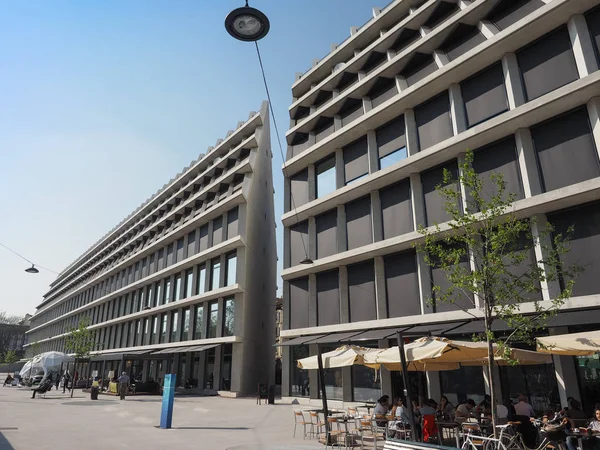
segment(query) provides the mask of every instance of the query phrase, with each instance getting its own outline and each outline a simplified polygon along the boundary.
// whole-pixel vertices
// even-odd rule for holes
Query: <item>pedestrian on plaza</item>
[[[55,378],[55,387],[56,391],[58,391],[60,382],[60,376],[58,372],[57,372],[54,374]]]
[[[62,382],[63,380],[63,393],[65,393],[65,390],[69,390],[70,391],[69,383],[70,379],[70,375],[69,375],[68,371],[65,371],[63,375]]]
[[[124,370],[118,380],[119,385],[119,389],[120,399],[124,401],[126,394],[129,387],[130,379],[126,372]]]

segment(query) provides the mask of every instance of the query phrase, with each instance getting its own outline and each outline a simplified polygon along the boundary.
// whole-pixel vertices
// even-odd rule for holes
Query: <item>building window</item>
[[[147,289],[147,306],[149,307],[153,307],[153,298],[152,296],[153,292],[152,285],[149,285]]]
[[[174,302],[181,299],[182,289],[182,280],[181,275],[178,275],[175,279]]]
[[[289,237],[290,246],[289,263],[285,266],[293,266],[299,264],[303,259],[307,257],[308,241],[308,220],[289,227]]]
[[[236,283],[237,279],[236,273],[237,269],[237,257],[236,252],[227,256],[226,279],[226,286],[230,286]]]
[[[137,346],[141,344],[141,329],[142,327],[141,320],[137,320],[135,323],[135,339],[133,345],[133,346]]]
[[[163,304],[168,304],[171,300],[171,283],[170,279],[168,279],[165,284],[165,286],[164,299]]]
[[[368,175],[369,167],[368,159],[367,142],[366,136],[343,148],[344,169],[345,181],[346,185],[350,183],[358,180]]]
[[[155,290],[156,294],[155,299],[155,306],[158,306],[160,303],[161,305],[162,298],[161,293],[162,295],[162,281],[157,283],[156,282]]]
[[[183,260],[184,258],[184,239],[182,238],[177,241],[177,246],[176,261],[179,262]]]
[[[498,115],[508,110],[509,108],[502,67],[499,62],[490,67],[462,82],[460,86],[467,120],[469,128],[474,126]]]
[[[193,284],[193,270],[189,269],[186,273],[185,293],[185,297],[183,298],[187,298],[192,296]]]
[[[453,129],[450,108],[450,104],[448,92],[446,91],[422,104],[415,108],[415,116],[420,152],[453,136]]]
[[[156,343],[158,322],[158,316],[153,316],[152,321],[151,336],[150,340],[150,344],[152,344]]]
[[[184,310],[183,315],[183,320],[182,331],[181,340],[183,341],[187,341],[189,336],[190,316],[190,309],[188,308]]]
[[[336,179],[335,160],[335,156],[331,156],[316,165],[316,174],[317,178],[316,189],[316,197],[319,198],[324,196],[336,190]]]
[[[150,328],[149,330],[150,324],[150,319],[148,318],[144,318],[144,328],[143,326],[144,331],[143,332],[142,345],[144,345],[144,342],[150,337],[149,334]]]
[[[289,180],[290,186],[290,200],[287,211],[292,210],[309,202],[308,174],[308,170],[304,170],[291,176]]]
[[[166,314],[162,314],[161,321],[161,329],[160,338],[159,342],[162,343],[166,342],[167,322],[167,314],[165,313]]]
[[[373,261],[367,261],[365,262],[348,266],[348,289],[350,321],[354,322],[370,320],[377,320],[377,310],[375,288],[374,269],[374,265]]]
[[[144,298],[144,291],[142,288],[139,292],[139,306],[138,311],[142,311],[143,310],[145,305]]]
[[[200,294],[204,293],[206,290],[206,266],[204,265],[200,265],[202,266],[198,266],[198,274],[197,289],[197,293]]]
[[[170,244],[167,248],[166,267],[167,267],[173,264],[173,250],[174,244]]]
[[[307,276],[296,280],[290,280],[289,285],[289,315],[290,329],[304,328],[309,326],[309,281]]]
[[[224,315],[224,336],[234,336],[234,298],[224,300],[224,304],[225,308]]]
[[[220,282],[220,268],[221,268],[219,259],[214,259],[211,264],[211,290],[214,290],[219,288]]]
[[[316,274],[317,288],[317,326],[340,324],[340,310],[339,287],[339,280],[338,269],[332,271]]]
[[[209,317],[208,338],[217,338],[218,313],[218,302],[211,302],[209,305]]]
[[[337,252],[337,210],[333,209],[316,217],[317,247],[317,257],[318,259],[336,254]]]
[[[171,315],[172,319],[171,328],[170,342],[177,342],[178,340],[178,324],[179,316],[178,311],[173,311]]]
[[[203,324],[204,310],[204,306],[201,304],[196,306],[195,311],[195,322],[194,339],[201,339],[202,337]]]

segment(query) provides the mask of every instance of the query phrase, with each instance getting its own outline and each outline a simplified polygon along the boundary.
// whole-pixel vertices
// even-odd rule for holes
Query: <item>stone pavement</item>
[[[161,398],[157,396],[128,397],[124,402],[113,396],[100,395],[97,401],[90,400],[89,395],[77,390],[73,399],[66,393],[51,391],[43,398],[31,400],[31,392],[28,388],[0,387],[0,450],[59,450],[68,449],[96,450],[142,449],[149,450],[192,449],[272,450],[325,448],[313,439],[302,440],[302,429],[297,432],[297,437],[293,438],[293,406],[289,404],[257,405],[255,399],[244,398],[232,399],[216,397],[198,397],[176,396],[173,417],[173,428],[169,430],[157,428],[160,421]]]

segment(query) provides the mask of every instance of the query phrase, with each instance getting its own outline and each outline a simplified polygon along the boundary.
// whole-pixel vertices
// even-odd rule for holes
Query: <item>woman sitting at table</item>
[[[600,433],[600,408],[595,408],[595,417],[589,424],[587,428],[580,428],[582,432]],[[595,436],[590,439],[583,439],[583,443],[584,449],[600,450],[600,436]],[[570,450],[576,450],[578,445],[578,438],[575,436],[567,436],[567,445]]]
[[[392,410],[392,416],[395,420],[389,424],[391,428],[396,428],[397,425],[407,427],[410,425],[410,421],[407,408],[404,406],[402,398],[396,398]]]
[[[450,422],[454,420],[455,410],[454,406],[450,403],[445,395],[442,395],[439,403],[437,409],[438,414],[443,421],[448,421]]]
[[[389,400],[389,395],[384,395],[378,400],[374,410],[374,418],[384,418],[390,409]],[[376,421],[377,426],[385,426],[387,421]]]

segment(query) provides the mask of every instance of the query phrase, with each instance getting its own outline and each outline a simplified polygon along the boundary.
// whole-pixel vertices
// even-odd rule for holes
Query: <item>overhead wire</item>
[[[59,273],[53,270],[33,262],[19,253],[4,244],[0,242],[0,246],[1,246],[12,253],[24,260],[33,266],[35,266],[52,273],[59,275]]]

